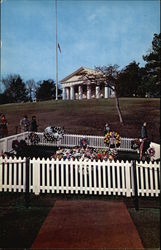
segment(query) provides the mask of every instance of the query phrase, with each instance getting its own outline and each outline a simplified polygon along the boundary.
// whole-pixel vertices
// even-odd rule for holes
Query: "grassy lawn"
[[[160,209],[150,208],[143,208],[138,211],[137,211],[133,208],[129,208],[129,212],[132,218],[137,229],[141,239],[144,247],[147,248],[153,249],[157,248],[160,249]]]
[[[67,196],[65,195],[54,195],[46,194],[38,196],[31,195],[30,198],[29,208],[26,208],[25,203],[25,199],[24,194],[1,193],[0,196],[0,248],[30,248],[40,228],[48,213],[54,204],[56,200],[61,199],[96,199],[113,200],[117,201],[123,200],[126,204],[128,208],[130,214],[135,224],[143,243],[144,247],[152,249],[160,247],[160,211],[158,205],[158,200],[154,199],[148,201],[147,204],[147,199],[141,202],[140,203],[140,210],[136,211],[133,206],[133,202],[132,199],[123,199],[116,197],[95,196],[81,195],[76,196],[72,195]],[[148,205],[148,208],[145,207]]]
[[[50,209],[53,206],[54,202],[53,200],[51,205],[48,200],[47,204],[45,204],[45,198],[41,201],[40,197],[37,205],[37,197],[33,198],[29,208],[26,208],[25,202],[24,195],[20,194],[8,194],[2,195],[1,193],[0,198],[0,248],[29,248],[34,240],[40,228]]]
[[[17,125],[20,133],[19,122],[23,115],[27,114],[30,119],[32,115],[36,114],[39,125],[39,131],[43,131],[48,125],[53,125],[60,126],[65,128],[66,133],[90,134],[97,135],[103,135],[103,129],[106,122],[110,123],[111,130],[115,130],[123,137],[133,137],[131,138],[139,137],[141,128],[143,122],[147,120],[147,127],[150,141],[160,142],[160,99],[146,98],[120,98],[120,106],[122,111],[124,122],[124,126],[121,127],[115,105],[115,98],[109,99],[102,99],[66,101],[58,100],[60,101],[48,101],[33,103],[10,104],[0,105],[0,112],[5,113],[9,123],[9,134],[15,134]],[[16,114],[16,120],[15,117],[15,112]]]

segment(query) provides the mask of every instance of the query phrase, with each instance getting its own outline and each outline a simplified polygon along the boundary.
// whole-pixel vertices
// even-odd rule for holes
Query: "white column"
[[[112,89],[111,91],[111,97],[114,97],[115,95],[115,93]]]
[[[104,91],[104,98],[109,98],[109,93],[108,89],[109,89],[105,84]]]
[[[89,85],[87,85],[87,99],[91,99],[91,86]]]
[[[66,89],[67,88],[63,87],[62,94],[63,100],[66,100]]]
[[[66,99],[69,100],[70,98],[70,89],[68,88],[66,88]]]
[[[70,89],[70,100],[74,100],[75,99],[74,96],[75,98],[74,90],[74,86],[71,86]]]
[[[97,86],[96,84],[96,97],[97,99],[100,98],[100,86]]]
[[[81,85],[79,85],[78,90],[79,101],[80,100],[82,100],[83,94],[83,90]]]
[[[110,88],[108,88],[109,97],[114,97],[115,96],[115,92]]]

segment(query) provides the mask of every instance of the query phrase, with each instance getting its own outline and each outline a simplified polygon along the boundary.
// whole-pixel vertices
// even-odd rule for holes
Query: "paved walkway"
[[[49,213],[36,238],[31,248],[52,249],[99,249],[118,249],[122,248],[135,249],[143,248],[140,238],[131,218],[125,205],[123,202],[83,200],[68,201],[61,200],[56,202],[54,206]]]

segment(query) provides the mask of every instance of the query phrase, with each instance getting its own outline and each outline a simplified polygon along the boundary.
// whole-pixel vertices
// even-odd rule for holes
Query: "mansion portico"
[[[62,86],[63,100],[72,100],[77,99],[82,100],[80,99],[104,98],[114,97],[114,92],[103,82],[95,82],[91,80],[90,79],[90,75],[94,74],[97,72],[95,70],[83,67],[82,67],[77,70],[71,74],[60,81],[60,82]],[[88,78],[83,77],[86,75],[89,76]]]

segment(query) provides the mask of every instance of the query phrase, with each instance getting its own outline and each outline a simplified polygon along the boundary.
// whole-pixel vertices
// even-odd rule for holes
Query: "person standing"
[[[38,124],[37,126],[36,116],[32,116],[31,127],[31,131],[33,132],[37,132]]]
[[[0,133],[2,138],[5,137],[9,136],[8,135],[8,126],[7,128],[8,124],[7,120],[4,114],[1,114],[0,121]]]
[[[147,126],[146,122],[144,122],[141,129],[141,139],[147,139],[148,138],[147,129],[146,124]]]
[[[20,120],[20,123],[21,133],[28,131],[29,131],[30,124],[30,120],[29,122],[27,115],[23,115],[25,116]]]
[[[104,129],[104,135],[106,135],[109,131],[110,133],[110,128],[108,124],[109,123],[106,123]]]
[[[141,129],[141,137],[142,141],[141,139],[140,150],[140,155],[139,159],[142,160],[143,156],[144,156],[145,152],[148,147],[147,144],[148,146],[148,138],[147,129],[146,124],[147,126],[146,122],[144,122]]]

